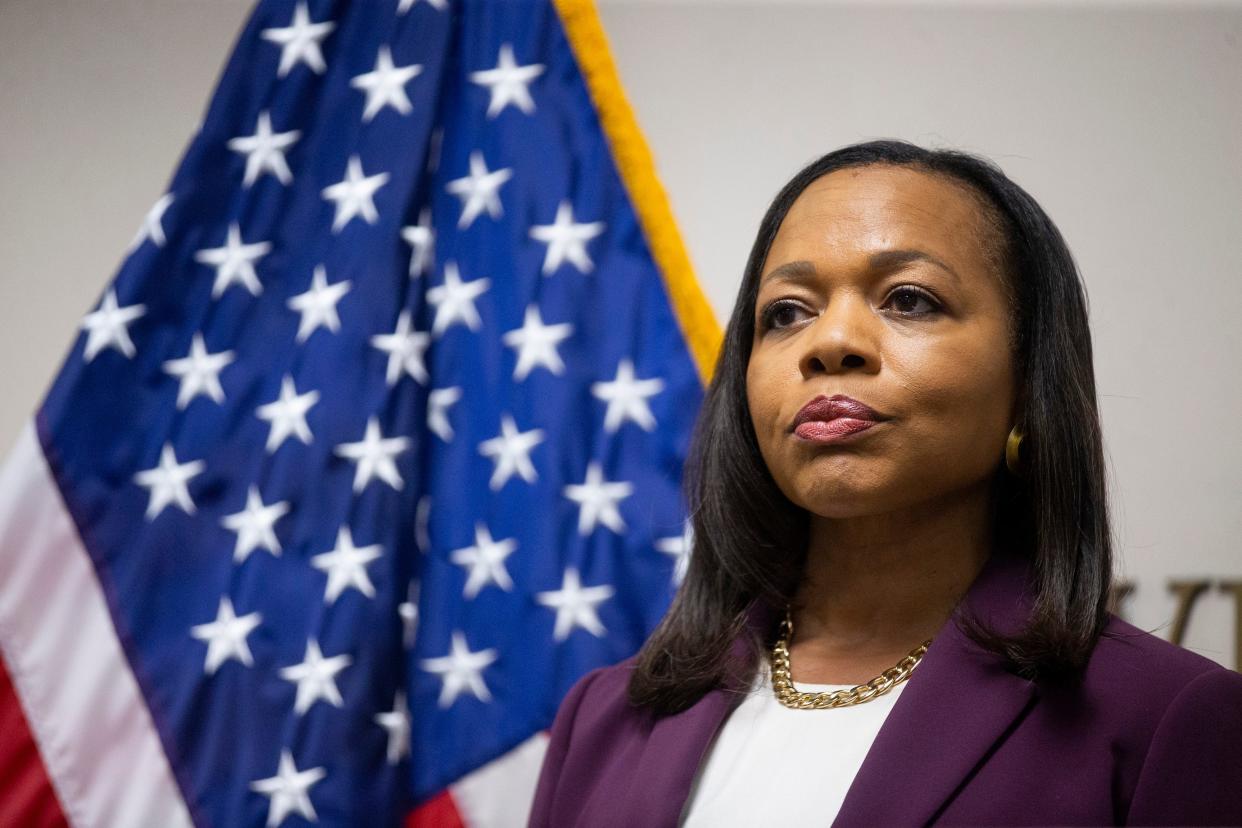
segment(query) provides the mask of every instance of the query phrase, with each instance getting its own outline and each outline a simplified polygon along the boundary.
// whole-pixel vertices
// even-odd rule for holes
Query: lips
[[[863,421],[869,424],[882,421],[886,418],[865,404],[845,395],[838,394],[831,397],[818,396],[805,405],[795,417],[791,430],[796,429],[802,424],[815,422],[828,423],[843,418],[855,421]]]

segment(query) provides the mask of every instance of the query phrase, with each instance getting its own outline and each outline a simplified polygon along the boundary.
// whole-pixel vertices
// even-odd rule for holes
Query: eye
[[[760,328],[762,333],[774,329],[780,329],[793,324],[798,320],[798,315],[803,309],[800,305],[789,300],[778,300],[766,306],[763,310],[760,317]]]
[[[899,287],[889,294],[887,304],[892,304],[898,313],[908,316],[921,316],[939,311],[942,306],[927,292],[909,285]]]

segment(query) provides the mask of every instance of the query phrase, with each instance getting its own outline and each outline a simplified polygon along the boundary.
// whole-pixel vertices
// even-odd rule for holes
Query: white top
[[[700,766],[682,812],[680,825],[692,828],[731,826],[829,824],[835,819],[844,798],[875,737],[906,683],[902,682],[887,693],[859,705],[831,709],[803,710],[784,707],[775,697],[767,663],[763,662],[749,695],[730,714],[717,733]],[[795,684],[797,690],[814,692],[846,689],[854,685]]]

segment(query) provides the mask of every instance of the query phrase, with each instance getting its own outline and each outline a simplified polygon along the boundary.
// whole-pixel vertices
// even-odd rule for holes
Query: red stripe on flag
[[[0,657],[0,792],[0,825],[22,826],[26,828],[60,828],[68,824],[45,768],[4,662]]]
[[[449,790],[446,789],[408,814],[405,820],[404,828],[466,828]]]

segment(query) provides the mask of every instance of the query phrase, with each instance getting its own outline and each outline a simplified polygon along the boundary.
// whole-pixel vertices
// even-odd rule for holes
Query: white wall
[[[1242,578],[1242,433],[1242,111],[1242,4],[959,4],[630,2],[604,0],[601,10],[629,94],[653,148],[693,259],[719,318],[726,319],[757,222],[773,193],[801,164],[837,146],[874,137],[900,137],[926,145],[960,147],[990,156],[1046,206],[1071,245],[1088,284],[1122,574],[1138,582],[1128,615],[1147,629],[1167,624],[1176,609],[1165,583],[1172,577]],[[0,356],[6,393],[0,404],[0,444],[10,444],[38,400],[148,207],[159,196],[203,108],[249,4],[235,0],[4,0],[0,12]],[[1230,597],[1213,587],[1194,612],[1185,644],[1233,666],[1235,610]]]

